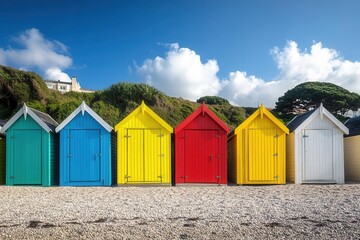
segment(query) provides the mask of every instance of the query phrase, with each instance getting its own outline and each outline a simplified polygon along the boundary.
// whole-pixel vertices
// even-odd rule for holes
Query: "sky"
[[[40,0],[26,1],[14,0],[10,1],[0,0],[0,64],[23,70],[36,72],[45,79],[68,81],[75,75],[82,88],[102,90],[120,82],[148,83],[170,96],[193,100],[208,95],[220,96],[227,99],[234,105],[255,107],[262,103],[269,107],[274,107],[277,99],[290,89],[303,82],[312,81],[330,82],[342,86],[350,91],[360,93],[360,1],[354,0],[163,0],[108,0],[100,1],[84,0],[70,1]]]

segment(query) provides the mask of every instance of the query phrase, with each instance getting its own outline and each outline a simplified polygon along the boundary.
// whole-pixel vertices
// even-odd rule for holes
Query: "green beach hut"
[[[55,129],[59,124],[47,114],[28,107],[24,104],[22,108],[1,128],[0,133],[6,133],[6,185],[28,185],[49,186],[58,184],[59,174],[58,151],[58,141],[55,133]]]

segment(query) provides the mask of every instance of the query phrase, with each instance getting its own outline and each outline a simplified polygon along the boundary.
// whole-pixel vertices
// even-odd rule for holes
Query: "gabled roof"
[[[302,114],[294,118],[288,123],[288,127],[291,128],[291,132],[295,131],[298,129],[302,129],[313,120],[319,115],[322,120],[325,115],[329,120],[346,134],[348,134],[350,130],[335,117],[325,108],[324,108],[322,102],[320,106],[320,107],[315,110],[310,111],[304,114]]]
[[[345,123],[345,125],[349,130],[349,134],[344,137],[347,137],[353,136],[360,135],[360,116],[359,116],[348,119]]]
[[[56,132],[58,132],[62,129],[74,118],[81,112],[82,116],[86,112],[103,127],[109,132],[111,132],[113,128],[108,124],[96,113],[83,101],[81,105],[66,118],[56,129]]]
[[[143,100],[141,104],[139,107],[138,107],[120,122],[115,126],[115,132],[117,131],[125,124],[131,119],[137,115],[138,113],[142,113],[142,114],[146,113],[162,126],[164,128],[169,132],[171,133],[173,132],[173,128],[168,124],[160,117],[145,104]]]
[[[261,106],[250,116],[242,123],[235,129],[234,134],[236,134],[241,130],[247,127],[253,120],[259,116],[260,116],[262,119],[264,115],[268,117],[271,121],[283,131],[287,134],[289,133],[289,129],[278,119],[268,110],[265,108],[263,104],[261,104]]]
[[[303,122],[315,111],[315,109],[310,111],[309,111],[305,113],[303,113],[294,117],[287,125],[288,129],[289,127],[290,132],[292,132]]]
[[[175,128],[175,134],[182,130],[185,127],[191,122],[199,115],[201,114],[204,115],[205,113],[207,114],[227,133],[229,133],[230,129],[223,121],[219,118],[206,106],[204,102],[203,102],[199,108],[198,108],[183,121]]]
[[[32,108],[27,107],[25,103],[24,103],[23,107],[1,128],[0,132],[3,133],[10,127],[23,115],[26,120],[28,114],[34,121],[35,121],[47,132],[54,132],[56,127],[58,126],[58,124],[52,117],[47,114]]]

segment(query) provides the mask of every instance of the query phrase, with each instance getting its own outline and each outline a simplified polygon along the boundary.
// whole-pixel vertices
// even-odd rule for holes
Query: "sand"
[[[0,239],[138,239],[151,238],[160,239],[314,239],[360,239],[360,184],[330,185],[300,185],[288,184],[279,186],[221,186],[143,187],[16,187],[0,186]]]

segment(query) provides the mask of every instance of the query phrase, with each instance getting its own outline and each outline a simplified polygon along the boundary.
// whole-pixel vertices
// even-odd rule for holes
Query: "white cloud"
[[[290,40],[283,49],[275,48],[271,50],[272,55],[276,63],[279,70],[279,74],[275,79],[268,81],[249,74],[243,71],[230,72],[226,79],[220,80],[217,75],[219,68],[216,60],[208,60],[204,65],[201,61],[200,56],[190,49],[186,48],[179,48],[178,44],[165,45],[170,49],[166,54],[165,58],[157,57],[153,60],[147,59],[142,66],[137,67],[137,72],[143,81],[153,85],[171,96],[176,96],[194,100],[205,95],[217,95],[226,98],[232,103],[241,106],[252,106],[256,107],[259,103],[263,103],[269,107],[274,107],[276,100],[288,90],[303,82],[312,81],[330,82],[338,85],[355,92],[360,93],[360,63],[355,61],[344,60],[336,50],[324,47],[321,42],[313,43],[309,51],[299,49],[296,42]]]
[[[216,60],[209,60],[205,63],[202,63],[200,56],[196,52],[186,48],[179,48],[178,44],[176,43],[168,45],[169,50],[164,58],[157,56],[154,60],[148,59],[142,65],[135,70],[142,80],[151,85],[172,96],[181,97],[192,100],[195,100],[202,96],[209,95],[216,95],[219,91],[221,87],[220,81],[217,76],[219,69]]]
[[[61,69],[54,67],[55,68],[50,68],[46,70],[45,75],[46,79],[59,80],[63,82],[71,82],[71,80],[69,76],[65,73],[61,71]]]
[[[44,72],[47,77],[63,76],[67,74],[62,71],[72,65],[72,59],[67,55],[68,48],[62,43],[56,40],[52,41],[45,39],[39,30],[33,28],[27,30],[15,38],[14,39],[22,48],[15,49],[10,47],[6,49],[0,48],[0,64],[14,67],[22,69],[28,69],[37,68]],[[48,74],[48,71],[54,73],[55,68],[62,74]],[[48,78],[51,80],[60,80],[53,78]],[[68,75],[67,78],[70,79]]]

